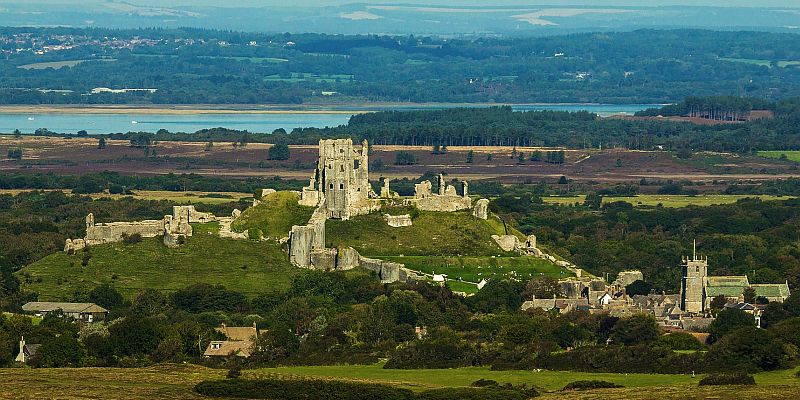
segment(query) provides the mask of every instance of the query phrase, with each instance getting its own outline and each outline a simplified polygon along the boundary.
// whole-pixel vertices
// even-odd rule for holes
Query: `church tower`
[[[693,254],[691,258],[686,257],[682,261],[682,272],[681,293],[680,308],[683,312],[696,313],[703,313],[705,310],[705,289],[707,277],[708,262],[707,258],[698,257],[696,250],[696,241],[693,246]]]

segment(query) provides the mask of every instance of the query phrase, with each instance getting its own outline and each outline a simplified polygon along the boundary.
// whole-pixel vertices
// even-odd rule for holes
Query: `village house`
[[[27,344],[23,336],[20,340],[19,346],[20,350],[14,361],[20,363],[28,363],[35,355],[41,344]]]
[[[23,310],[36,315],[42,317],[54,312],[60,311],[64,317],[68,317],[83,322],[93,322],[97,320],[105,319],[108,313],[108,310],[93,303],[75,303],[53,302],[29,302],[22,306]]]
[[[215,330],[225,336],[227,340],[217,341],[211,341],[203,355],[205,357],[224,357],[235,356],[247,358],[251,356],[253,347],[261,332],[258,330],[255,321],[251,327],[231,327],[227,326],[223,323]]]

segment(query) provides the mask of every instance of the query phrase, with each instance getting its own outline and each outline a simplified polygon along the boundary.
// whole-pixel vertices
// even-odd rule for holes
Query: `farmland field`
[[[744,198],[751,198],[755,197],[765,201],[784,200],[792,198],[788,196],[752,195],[716,195],[711,194],[694,196],[684,195],[641,195],[626,197],[603,196],[603,204],[620,201],[629,203],[635,206],[659,206],[677,208],[691,206],[706,206],[733,203]],[[580,204],[584,203],[585,196],[580,195],[578,196],[546,197],[542,198],[545,203],[567,205],[579,203]]]
[[[97,59],[93,60],[71,60],[67,61],[47,62],[36,63],[21,65],[16,68],[31,70],[41,70],[49,68],[57,69],[64,68],[70,68],[82,63],[89,61],[97,61],[110,62],[117,61],[114,59]]]
[[[314,378],[379,383],[402,387],[417,391],[433,388],[468,386],[479,379],[491,379],[501,383],[526,384],[540,387],[544,392],[540,399],[604,399],[608,398],[631,399],[723,399],[734,398],[742,400],[759,399],[793,399],[800,388],[800,380],[792,375],[796,372],[792,370],[755,374],[757,387],[698,387],[697,383],[703,376],[637,374],[587,373],[556,371],[492,371],[484,367],[477,367],[441,370],[388,370],[378,364],[361,366],[281,367],[241,371],[243,379],[267,378]],[[163,364],[145,368],[0,369],[0,376],[5,388],[13,386],[14,390],[0,390],[0,399],[38,399],[45,398],[78,399],[92,398],[144,400],[177,399],[206,399],[192,391],[193,386],[203,380],[223,379],[226,373],[225,369],[213,369],[192,365]],[[560,390],[568,383],[577,380],[605,380],[626,386],[618,389],[602,389],[579,392],[564,392]]]

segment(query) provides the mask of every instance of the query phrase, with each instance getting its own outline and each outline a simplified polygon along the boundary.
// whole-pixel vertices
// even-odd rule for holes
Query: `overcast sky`
[[[225,6],[233,7],[238,6],[305,6],[338,5],[355,3],[382,4],[417,4],[440,5],[493,5],[548,5],[552,6],[563,5],[620,6],[702,5],[715,6],[772,7],[795,7],[800,8],[800,0],[532,0],[425,0],[282,0],[167,0],[126,0],[125,2],[141,5],[170,6],[184,5]],[[0,0],[0,4],[7,3],[64,3],[79,4],[87,0]],[[104,0],[88,0],[94,2],[99,2]]]

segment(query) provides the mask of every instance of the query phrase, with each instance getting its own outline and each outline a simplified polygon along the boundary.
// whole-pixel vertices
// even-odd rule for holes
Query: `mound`
[[[197,226],[193,237],[188,238],[187,243],[177,248],[168,248],[162,244],[160,238],[146,239],[138,243],[128,245],[121,243],[92,246],[88,265],[82,266],[84,251],[71,256],[60,252],[46,257],[22,269],[17,274],[27,290],[38,292],[41,301],[67,301],[77,289],[92,288],[102,283],[111,283],[127,297],[131,298],[139,289],[148,288],[171,291],[197,283],[221,284],[230,289],[251,295],[288,289],[291,277],[302,271],[290,265],[286,255],[276,243],[223,239],[212,235],[213,230],[205,226]]]
[[[509,255],[501,250],[491,238],[493,234],[505,234],[501,222],[492,220],[483,220],[473,217],[469,211],[455,212],[432,212],[421,211],[413,213],[412,226],[395,228],[388,226],[381,213],[374,213],[353,218],[349,220],[327,220],[326,225],[326,239],[329,247],[353,247],[363,255],[373,257],[406,255],[425,256],[454,256],[458,255],[483,256]]]
[[[244,211],[240,217],[235,220],[231,226],[232,230],[238,232],[244,232],[253,229],[260,230],[265,237],[279,238],[287,236],[293,225],[305,225],[315,209],[311,207],[302,206],[298,205],[299,196],[296,192],[280,191],[267,195],[261,199],[261,203]]]

